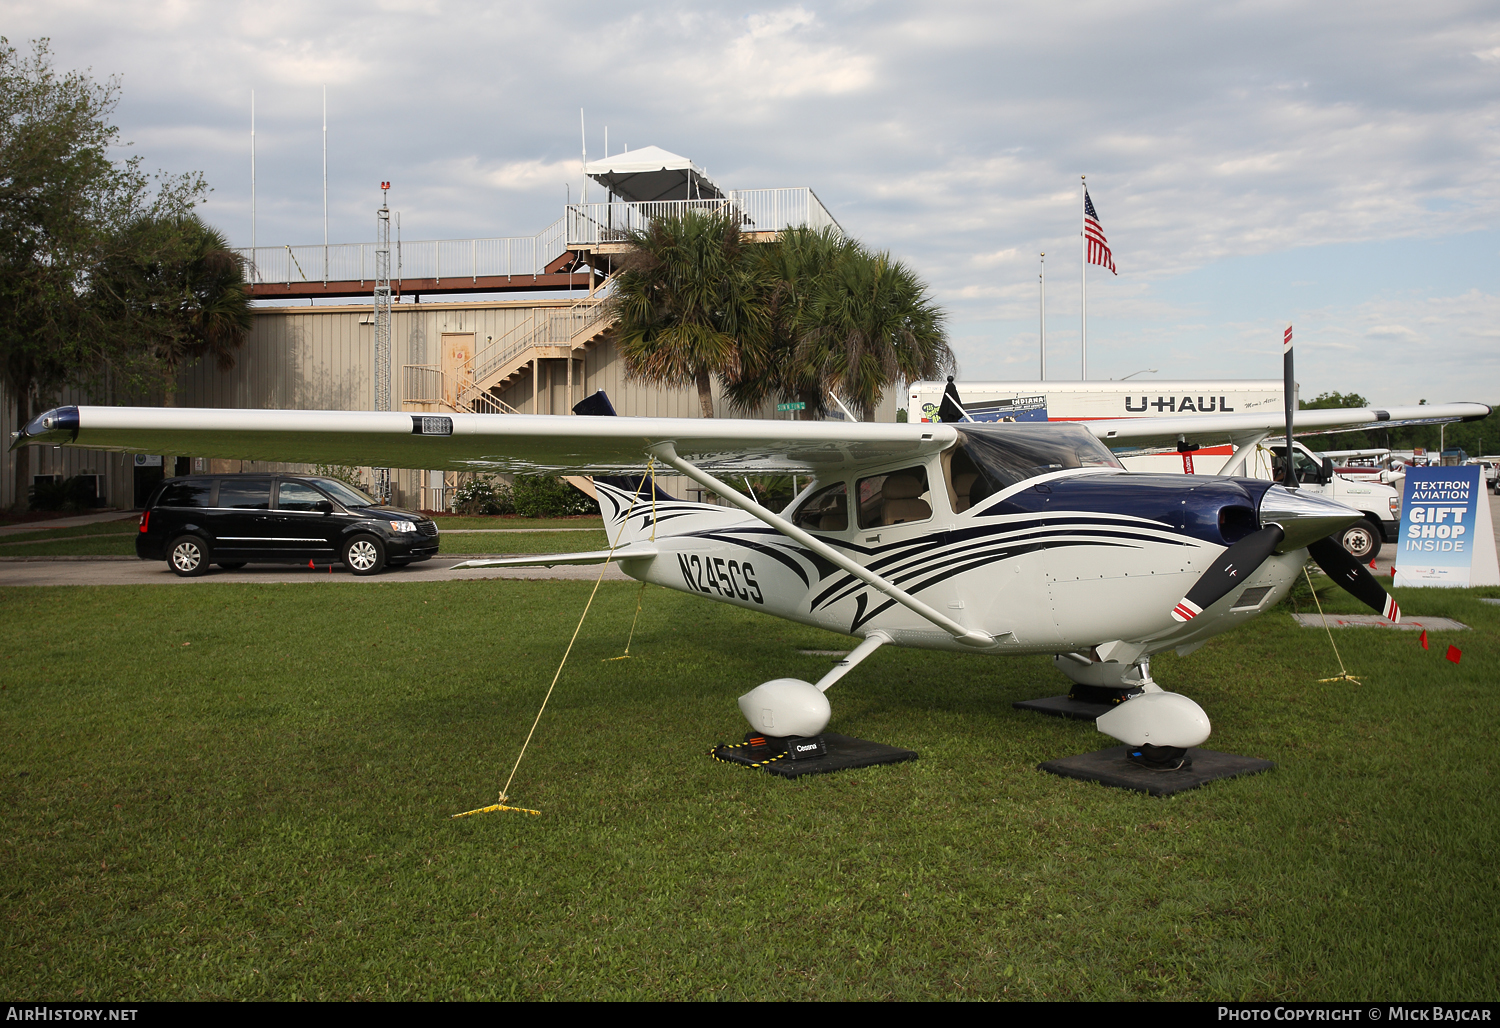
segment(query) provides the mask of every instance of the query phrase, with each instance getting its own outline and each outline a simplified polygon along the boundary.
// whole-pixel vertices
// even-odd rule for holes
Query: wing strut
[[[1269,432],[1261,432],[1256,434],[1243,444],[1239,445],[1220,473],[1226,475],[1236,475],[1235,466],[1240,466],[1239,477],[1251,477],[1247,465],[1248,457],[1268,436]]]
[[[986,647],[994,644],[994,637],[987,633],[967,628],[907,593],[893,583],[851,560],[845,555],[734,490],[726,484],[678,456],[671,441],[651,446],[650,452],[662,461],[803,546],[898,602],[951,635],[959,642],[976,647]]]

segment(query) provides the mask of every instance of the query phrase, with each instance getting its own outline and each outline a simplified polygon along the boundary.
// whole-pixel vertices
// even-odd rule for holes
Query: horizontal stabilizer
[[[453,570],[511,567],[548,567],[564,565],[587,565],[655,557],[659,551],[655,545],[632,544],[612,551],[605,550],[571,553],[549,554],[509,558],[480,559],[465,561],[453,566]]]

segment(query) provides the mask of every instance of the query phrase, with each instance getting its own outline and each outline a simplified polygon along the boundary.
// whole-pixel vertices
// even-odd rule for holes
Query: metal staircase
[[[539,308],[509,332],[489,342],[449,375],[438,365],[405,365],[403,396],[405,402],[462,413],[519,413],[515,408],[499,399],[499,394],[516,381],[535,360],[578,358],[605,335],[613,324],[604,295],[596,295],[565,308]]]

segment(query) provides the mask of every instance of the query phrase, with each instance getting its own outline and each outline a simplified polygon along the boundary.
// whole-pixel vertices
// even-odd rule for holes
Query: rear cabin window
[[[926,469],[920,466],[858,480],[859,509],[859,528],[866,529],[926,520],[932,517],[931,498],[928,485]]]
[[[156,503],[156,507],[213,507],[213,482],[209,482],[168,482]]]
[[[186,508],[206,508],[212,506],[213,481],[209,480],[170,483],[165,486],[155,506]]]
[[[217,507],[222,508],[247,509],[270,509],[271,479],[256,479],[234,480],[220,480]]]
[[[847,530],[849,522],[847,504],[847,487],[845,483],[839,482],[823,489],[812,495],[799,509],[794,519],[794,525],[807,531],[840,532]]]

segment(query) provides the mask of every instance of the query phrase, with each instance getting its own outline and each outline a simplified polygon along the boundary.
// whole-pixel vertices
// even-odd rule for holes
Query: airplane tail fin
[[[677,502],[675,498],[656,486],[649,471],[625,476],[597,476],[569,481],[597,500],[610,542],[625,543],[650,534],[652,502]],[[605,391],[600,390],[580,401],[573,409],[575,414],[583,416],[617,416]]]

